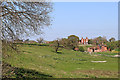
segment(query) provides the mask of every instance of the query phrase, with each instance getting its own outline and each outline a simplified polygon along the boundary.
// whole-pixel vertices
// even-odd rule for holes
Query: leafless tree
[[[37,40],[39,44],[43,43],[44,39],[42,38],[41,38],[37,39]]]
[[[0,2],[0,9],[2,9],[1,13],[0,11],[1,17],[0,15],[2,24],[2,31],[1,29],[2,34],[1,39],[10,39],[14,40],[14,39],[22,37],[23,35],[26,36],[24,35],[30,36],[32,34],[41,34],[41,30],[46,26],[49,26],[51,21],[50,12],[52,12],[52,5],[54,5],[50,2],[21,2],[13,1],[15,2],[10,1],[12,2],[8,1],[10,2]]]
[[[58,39],[53,41],[53,46],[55,50],[56,53],[58,53],[58,50],[62,50],[63,46],[62,44],[62,40],[58,38]]]

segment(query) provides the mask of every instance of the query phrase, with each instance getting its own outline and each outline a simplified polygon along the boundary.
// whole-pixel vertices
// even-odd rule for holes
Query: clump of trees
[[[93,39],[93,44],[95,45],[102,44],[106,44],[108,42],[106,38],[107,37],[103,37],[99,36],[99,37]]]
[[[77,46],[79,45],[79,37],[78,37],[74,35],[70,35],[70,36],[67,37],[69,38],[64,38],[53,41],[56,53],[59,49],[65,48],[66,49],[78,50],[79,48],[79,51],[83,52],[87,49],[85,49],[86,47],[79,46],[81,47]],[[115,41],[115,37],[114,39],[113,37],[108,40],[110,41],[107,41],[106,37],[102,37],[100,36],[93,39],[89,39],[88,41],[88,44],[91,44],[95,46],[100,45],[104,45],[108,47],[108,49],[109,49],[113,50],[118,48],[119,47],[118,42],[119,41]]]
[[[119,47],[118,41],[115,41],[115,38],[111,37],[113,38],[110,38],[108,44],[107,42],[107,47],[112,50],[120,48]]]
[[[78,45],[79,37],[78,37],[74,35],[69,35],[71,36],[67,36],[69,37],[67,38],[58,39],[53,42],[55,44],[53,45],[55,48],[56,53],[59,49],[60,47],[60,49],[63,48],[71,49],[74,50],[77,46],[78,48]]]
[[[113,50],[118,48],[119,47],[118,42],[119,41],[116,41],[114,37],[111,37],[108,42],[106,38],[107,37],[103,37],[99,36],[99,37],[93,39],[89,39],[88,42],[88,44],[97,45],[102,45],[102,44],[106,45],[108,49]]]

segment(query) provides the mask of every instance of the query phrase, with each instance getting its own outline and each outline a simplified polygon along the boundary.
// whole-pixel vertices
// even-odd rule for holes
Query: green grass
[[[83,47],[86,52],[88,48],[88,47],[92,47],[94,45],[79,45],[79,47],[82,46]]]
[[[115,55],[118,55],[118,52],[114,52],[116,53],[112,52],[108,51],[109,52],[96,52],[98,53],[94,52],[93,54],[97,55],[106,56],[110,56],[111,57]]]
[[[120,49],[118,48],[116,49],[114,50],[116,51],[120,51]]]
[[[107,56],[97,55],[95,54],[91,55],[87,53],[69,50],[64,49],[58,53],[55,53],[53,48],[52,48],[48,46],[30,45],[26,45],[18,44],[21,46],[19,47],[21,51],[20,53],[14,53],[8,52],[7,54],[11,56],[2,60],[10,64],[11,64],[12,67],[15,67],[25,69],[34,70],[43,74],[50,75],[55,78],[96,78],[94,77],[103,78],[113,78],[117,77],[118,67],[118,58],[109,57]],[[93,63],[90,61],[108,61],[105,63]]]

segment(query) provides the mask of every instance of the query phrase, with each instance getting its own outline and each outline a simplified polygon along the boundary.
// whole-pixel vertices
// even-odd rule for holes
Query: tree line
[[[79,37],[75,35],[72,35],[68,36],[68,38],[64,38],[55,40],[52,42],[56,52],[60,49],[63,48],[67,49],[76,50],[76,47],[79,51],[84,52],[85,51],[83,47],[81,45],[79,48]],[[118,49],[119,45],[118,46],[118,41],[114,40],[116,39],[114,38],[113,37],[109,39],[109,41],[105,38],[107,37],[103,37],[99,36],[100,37],[97,37],[93,39],[88,39],[88,44],[90,44],[94,46],[100,45],[104,45],[108,47],[107,48],[111,50]]]

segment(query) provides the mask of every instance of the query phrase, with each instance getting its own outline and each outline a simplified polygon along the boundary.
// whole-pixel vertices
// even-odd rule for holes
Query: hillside
[[[18,45],[21,52],[19,53],[11,52],[9,51],[5,54],[10,56],[6,57],[8,58],[3,59],[4,62],[9,64],[16,69],[17,68],[16,72],[17,71],[18,71],[20,75],[13,74],[15,75],[9,76],[14,78],[16,77],[20,77],[21,74],[22,76],[23,77],[27,77],[29,76],[31,78],[36,77],[45,77],[62,78],[96,78],[94,77],[103,78],[117,78],[118,72],[118,58],[111,57],[109,56],[99,55],[95,54],[91,55],[88,53],[76,51],[69,50],[63,49],[62,52],[56,53],[55,54],[54,49],[48,46],[42,45],[44,46],[32,45],[24,45],[20,44]],[[90,61],[107,61],[104,63],[94,63]],[[9,75],[12,73],[8,71],[8,73],[6,70],[6,74],[2,75],[5,76]],[[107,53],[110,54],[112,53]],[[29,72],[26,72],[27,71]]]

